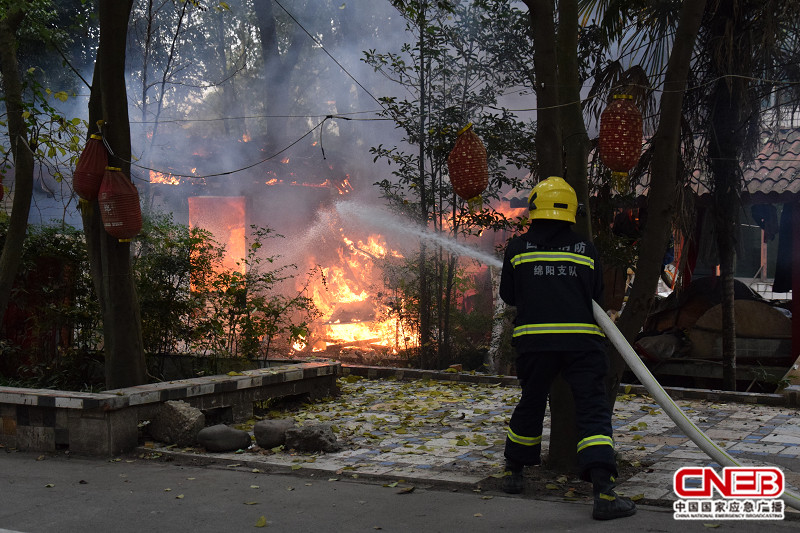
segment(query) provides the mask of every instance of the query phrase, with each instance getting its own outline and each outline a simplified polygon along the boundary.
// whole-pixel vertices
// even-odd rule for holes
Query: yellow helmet
[[[534,186],[529,196],[528,201],[530,212],[530,219],[541,219],[560,220],[575,223],[578,204],[576,194],[573,188],[561,177],[551,176]]]

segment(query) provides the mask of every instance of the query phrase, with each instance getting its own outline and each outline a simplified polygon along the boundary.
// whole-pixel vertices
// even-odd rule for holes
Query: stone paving
[[[303,454],[282,450],[251,449],[229,454],[210,454],[191,449],[171,450],[148,444],[147,453],[175,453],[211,456],[232,465],[322,471],[331,478],[346,476],[376,476],[382,478],[475,484],[492,476],[501,477],[503,468],[503,447],[507,422],[519,396],[519,388],[501,385],[440,381],[428,379],[405,381],[388,379],[372,380],[352,375],[339,379],[341,394],[338,398],[304,406],[297,410],[267,413],[268,418],[292,416],[298,424],[330,423],[344,447],[341,452],[322,454]],[[685,466],[718,466],[684,436],[652,398],[641,394],[619,394],[614,410],[615,444],[620,459],[640,471],[617,487],[621,493],[655,502],[675,499],[672,490],[672,476],[677,468]],[[675,401],[703,431],[735,458],[745,464],[767,464],[782,467],[788,484],[800,486],[800,421],[795,408],[686,399]],[[546,454],[549,414],[545,421],[543,447]]]

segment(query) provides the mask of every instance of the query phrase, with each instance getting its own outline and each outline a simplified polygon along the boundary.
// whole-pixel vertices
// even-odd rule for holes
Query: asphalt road
[[[720,521],[713,523],[675,521],[669,508],[641,507],[634,517],[605,522],[591,520],[591,507],[588,503],[533,499],[496,492],[476,491],[475,487],[420,483],[386,486],[382,483],[353,478],[351,474],[334,475],[306,470],[288,473],[254,472],[252,468],[144,460],[134,455],[109,460],[53,454],[47,455],[0,451],[0,531],[35,532],[217,532],[250,530],[254,527],[283,532],[359,532],[374,531],[397,532],[581,531],[604,532],[637,531],[641,532],[742,531],[797,531],[800,525],[797,520],[761,522]]]

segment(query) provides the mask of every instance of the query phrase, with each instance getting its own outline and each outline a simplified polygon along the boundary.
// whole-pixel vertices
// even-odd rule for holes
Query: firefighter
[[[575,191],[561,177],[549,177],[536,185],[529,195],[530,225],[526,233],[510,240],[505,251],[499,293],[504,302],[517,308],[512,341],[517,353],[516,368],[522,391],[520,400],[510,419],[504,452],[507,472],[503,482],[503,491],[514,494],[522,492],[524,485],[523,466],[540,464],[543,421],[549,390],[559,371],[570,386],[574,398],[578,436],[577,455],[581,478],[592,482],[594,497],[593,518],[603,520],[632,516],[637,509],[632,501],[614,492],[617,471],[612,438],[611,411],[605,395],[604,382],[607,367],[604,334],[593,318],[592,299],[601,303],[603,287],[601,270],[596,249],[589,241],[572,230],[578,207]]]

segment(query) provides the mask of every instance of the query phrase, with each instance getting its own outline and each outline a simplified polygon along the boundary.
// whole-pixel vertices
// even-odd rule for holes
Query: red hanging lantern
[[[602,113],[600,119],[599,144],[599,154],[603,163],[612,171],[612,178],[618,191],[623,192],[627,190],[627,181],[628,173],[638,162],[640,157],[643,131],[643,123],[641,113],[633,102],[631,95],[623,94],[613,95],[613,101]]]
[[[460,197],[468,202],[469,207],[472,211],[483,203],[480,195],[488,185],[488,168],[486,150],[482,142],[472,128],[473,124],[469,124],[458,132],[458,137],[455,145],[448,157],[448,166],[449,176],[455,193]]]
[[[129,241],[138,234],[142,226],[142,218],[138,192],[136,188],[119,167],[106,167],[101,186],[98,194],[98,198],[102,221],[106,232],[120,240],[120,242]]]
[[[102,136],[98,134],[92,134],[81,154],[77,162],[75,170],[73,174],[73,188],[84,203],[97,199],[105,171],[108,161],[108,153],[102,141]]]

